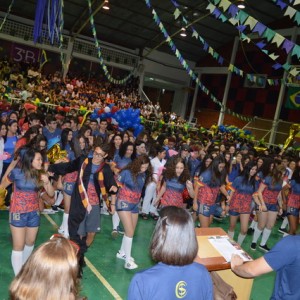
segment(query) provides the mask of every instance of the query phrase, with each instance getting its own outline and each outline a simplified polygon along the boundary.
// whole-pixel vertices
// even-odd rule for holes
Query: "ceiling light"
[[[108,10],[110,9],[109,4],[109,0],[105,0],[104,2],[103,9]]]
[[[187,36],[186,30],[183,26],[181,30],[180,36],[185,37]]]
[[[240,0],[238,1],[237,2],[237,7],[240,9],[245,9],[245,1],[244,0]]]

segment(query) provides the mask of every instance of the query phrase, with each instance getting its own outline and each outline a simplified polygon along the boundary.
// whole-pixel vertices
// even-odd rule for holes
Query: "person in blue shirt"
[[[257,165],[253,162],[246,164],[242,175],[237,177],[234,181],[232,185],[232,189],[229,197],[227,198],[229,205],[230,225],[228,231],[228,235],[233,239],[234,235],[234,231],[237,223],[238,218],[240,218],[240,231],[237,242],[241,245],[246,237],[250,215],[251,210],[252,198],[253,194],[257,192],[258,188],[258,183],[256,179],[257,169]]]
[[[282,239],[268,252],[264,256],[252,261],[244,263],[242,259],[237,255],[233,255],[231,261],[231,268],[233,272],[242,277],[247,278],[253,278],[276,270],[276,275],[273,293],[270,300],[296,300],[300,299],[299,277],[300,275],[300,235],[293,236],[291,235]]]
[[[267,246],[267,242],[271,233],[273,227],[274,227],[278,213],[282,215],[282,204],[278,205],[278,194],[281,192],[283,184],[283,177],[285,173],[285,168],[282,166],[278,166],[273,168],[271,174],[264,178],[262,182],[260,183],[259,188],[255,197],[258,197],[257,201],[258,203],[257,208],[258,224],[255,229],[251,246],[252,251],[256,249],[256,243],[262,233],[262,239],[259,248],[266,252],[270,250]]]
[[[289,232],[287,232],[291,235],[295,235],[299,224],[300,202],[300,167],[298,166],[297,166],[292,175],[290,183],[284,186],[282,194],[284,202],[284,207],[286,208],[289,224]],[[287,198],[287,200],[284,191],[288,190],[289,188],[290,192]]]
[[[141,197],[142,191],[145,185],[151,181],[152,177],[152,168],[149,157],[146,155],[142,154],[135,159],[135,160],[122,170],[118,178],[118,185],[121,186],[118,194],[116,204],[111,203],[111,213],[114,214],[115,210],[117,211],[125,231],[120,249],[116,255],[117,258],[125,260],[125,265],[123,266],[127,269],[134,269],[138,267],[131,255],[132,242],[138,218],[139,209],[138,207]]]
[[[201,264],[193,262],[198,252],[198,245],[194,229],[194,223],[190,214],[184,209],[173,206],[168,206],[161,209],[160,216],[155,228],[150,245],[150,249],[151,255],[154,261],[159,262],[154,266],[136,274],[131,281],[128,292],[128,300],[158,300],[162,299],[213,300],[213,287],[211,278],[206,268]],[[180,246],[177,245],[180,240]]]
[[[61,129],[57,127],[57,121],[54,116],[50,116],[46,117],[46,126],[43,127],[42,132],[45,137],[46,137],[47,141],[48,141],[54,138],[60,138],[61,134]]]
[[[209,157],[205,158],[203,166],[201,166],[200,172],[199,179],[194,181],[194,190],[193,209],[197,212],[199,219],[201,227],[204,228],[209,227],[213,219],[216,209],[216,202],[219,192],[227,196],[227,192],[225,188],[225,181],[226,177],[225,162],[223,156],[217,156],[211,163]]]

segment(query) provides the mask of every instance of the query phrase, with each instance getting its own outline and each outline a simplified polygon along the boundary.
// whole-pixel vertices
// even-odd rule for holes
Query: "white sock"
[[[234,231],[228,231],[228,235],[232,240],[234,237]]]
[[[285,229],[287,227],[288,223],[288,219],[289,218],[285,217],[280,227],[281,229]]]
[[[259,238],[262,232],[262,230],[260,230],[256,227],[255,231],[254,232],[252,243],[257,243],[257,241]]]
[[[249,227],[253,229],[255,229],[257,226],[257,221],[253,220],[252,221]]]
[[[23,263],[24,265],[31,254],[34,248],[34,245],[30,246],[29,246],[25,244],[23,251]]]
[[[120,219],[117,212],[115,212],[112,216],[112,218],[113,230],[117,230],[117,226],[118,227],[120,223]]]
[[[242,245],[243,242],[246,236],[247,235],[244,235],[240,233],[238,236],[238,240],[237,241],[239,245]]]
[[[130,238],[124,235],[123,239],[123,243],[122,244],[124,243],[124,250],[126,257],[126,262],[130,261],[131,255],[131,251],[133,238]]]
[[[22,267],[23,263],[23,251],[18,251],[12,250],[11,259],[11,261],[15,276],[18,274]]]
[[[261,244],[259,244],[263,246],[266,245],[267,242],[271,233],[271,230],[266,228],[265,228],[263,232],[262,237]]]
[[[64,236],[69,236],[68,224],[69,214],[65,213],[64,212],[63,217],[62,225],[61,227],[64,231]]]
[[[121,247],[119,251],[119,252],[123,254],[124,253],[125,253],[124,247],[125,239],[125,233],[123,236]]]

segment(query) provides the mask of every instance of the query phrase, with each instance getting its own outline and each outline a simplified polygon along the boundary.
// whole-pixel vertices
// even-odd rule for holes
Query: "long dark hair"
[[[206,167],[205,162],[207,159],[211,159],[213,162],[213,158],[211,154],[206,154],[203,159],[201,163],[201,165],[199,173],[200,174],[202,173],[211,167],[211,163],[208,167]]]
[[[227,176],[226,168],[224,167],[225,168],[221,171],[219,171],[219,164],[224,163],[225,165],[225,160],[223,156],[222,155],[218,155],[220,156],[215,157],[211,164],[212,176],[212,185],[217,185],[220,183],[221,185],[225,184],[226,174]]]
[[[169,180],[176,177],[176,167],[178,163],[182,163],[184,165],[184,169],[182,173],[178,179],[179,182],[183,184],[188,180],[190,179],[190,174],[187,166],[183,159],[180,157],[173,159],[170,162],[166,167],[166,168],[163,173],[163,178]]]
[[[254,190],[255,190],[256,184],[256,179],[257,169],[256,172],[251,178],[250,175],[250,170],[254,167],[256,166],[257,168],[257,164],[255,162],[251,161],[246,165],[245,166],[241,176],[243,177],[242,181],[243,182],[241,183],[246,185],[250,183],[252,185],[253,189]]]
[[[119,154],[120,158],[123,158],[125,156],[128,146],[133,146],[133,152],[131,156],[132,161],[136,156],[135,147],[134,143],[133,143],[129,141],[124,143],[123,143],[120,148],[119,150]]]
[[[71,132],[73,131],[69,128],[64,128],[61,133],[61,150],[65,150],[67,145],[69,144],[71,148],[72,151],[74,151],[74,147],[72,139],[71,141],[68,141],[68,136],[70,132]]]
[[[32,163],[34,159],[36,154],[38,153],[42,156],[41,152],[35,149],[27,148],[28,149],[24,149],[24,152],[22,156],[21,154],[21,170],[25,175],[26,180],[30,180],[31,179],[38,183],[41,171],[39,170],[37,170],[32,167]]]
[[[142,154],[136,158],[123,169],[128,169],[131,173],[134,182],[137,182],[137,178],[139,173],[140,173],[141,167],[143,164],[149,164],[148,168],[146,171],[146,177],[145,184],[149,183],[152,179],[152,172],[153,174],[152,168],[149,157],[146,155]]]

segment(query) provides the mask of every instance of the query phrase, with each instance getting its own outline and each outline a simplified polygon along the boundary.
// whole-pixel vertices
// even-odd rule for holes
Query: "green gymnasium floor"
[[[89,250],[86,256],[87,265],[84,270],[83,280],[81,286],[81,294],[87,296],[89,300],[122,299],[127,299],[127,290],[131,279],[135,272],[148,268],[153,264],[148,254],[148,248],[149,242],[155,223],[152,219],[146,220],[139,219],[135,237],[134,237],[132,254],[140,268],[132,271],[123,268],[124,262],[116,258],[115,255],[119,248],[122,238],[120,235],[115,241],[111,236],[111,216],[102,216],[101,232],[97,235],[93,245]],[[0,300],[8,299],[8,288],[10,283],[13,278],[13,273],[10,260],[11,250],[11,238],[8,223],[8,211],[0,211]],[[251,300],[265,300],[270,298],[272,292],[275,273],[271,273],[255,279],[251,296]],[[41,225],[37,240],[37,246],[48,239],[53,233],[57,232],[57,225],[60,225],[62,217],[62,211],[53,215],[43,215],[41,219]],[[247,236],[242,247],[254,258],[262,256],[263,252],[259,250],[254,251],[250,250],[251,236]],[[268,244],[270,248],[283,236],[277,231],[279,222],[274,229]],[[215,221],[211,226],[220,227],[227,231],[228,227],[228,219],[221,222]],[[55,286],[49,288],[55,289]]]

